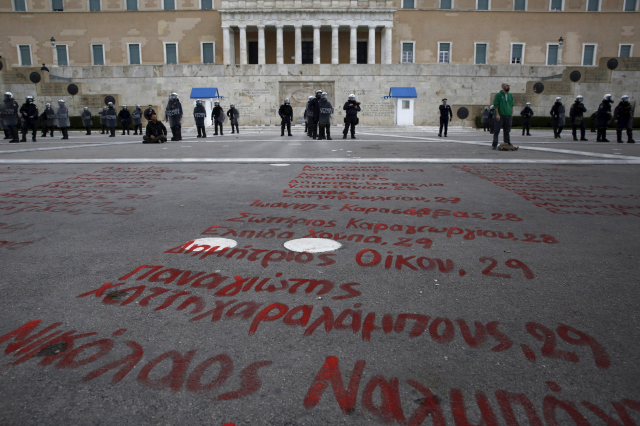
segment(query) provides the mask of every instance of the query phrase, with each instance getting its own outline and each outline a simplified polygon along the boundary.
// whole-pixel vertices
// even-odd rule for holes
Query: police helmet
[[[215,101],[214,104],[215,106],[219,106],[219,101]]]
[[[34,99],[33,96],[29,95],[27,96],[26,97],[26,102],[28,103],[33,102]]]
[[[309,96],[308,99],[310,101],[314,99],[314,96]]]
[[[136,104],[136,108],[139,109],[140,107],[140,105],[138,104]]]
[[[10,92],[5,92],[4,96],[8,99],[13,98],[13,94]]]
[[[491,104],[490,109],[494,109],[494,105],[492,105]]]
[[[58,102],[59,106],[60,104],[64,105],[65,101],[63,100],[59,100]]]
[[[108,105],[109,107],[113,107],[114,106],[113,102],[109,102]]]
[[[560,97],[556,97],[555,101],[559,103],[563,102],[562,101],[562,98]]]
[[[235,104],[230,104],[230,108],[235,108]]]
[[[122,108],[123,110],[128,108],[127,107],[126,105],[122,105]]]
[[[107,108],[105,105],[103,108],[103,111],[106,111],[107,109]]]
[[[576,101],[581,102],[583,102],[583,96],[579,95],[577,96],[576,97]]]
[[[349,96],[349,100],[354,100],[355,102],[356,98],[355,94],[350,94]]]
[[[284,101],[284,104],[287,105],[290,103],[289,97],[288,99],[287,97]]]
[[[88,107],[84,107],[84,111],[88,111]]]
[[[323,91],[319,89],[317,90],[316,90],[315,94],[316,92],[316,96],[317,94],[321,94],[322,92]]]
[[[171,93],[169,97],[172,100],[177,100],[178,98],[178,97],[177,93]]]
[[[45,105],[47,108],[51,107],[51,104],[50,103],[46,103]]]
[[[526,104],[527,107],[530,107],[531,105],[530,101],[529,103],[528,101]]]
[[[623,95],[621,98],[622,102],[629,102],[629,98],[630,99],[628,95]]]
[[[197,99],[196,102],[197,105],[201,105],[202,104],[202,100],[201,99]]]
[[[328,99],[328,94],[326,92],[322,92],[321,97],[323,99]]]
[[[610,94],[605,94],[603,100],[613,101],[612,100],[612,95]]]

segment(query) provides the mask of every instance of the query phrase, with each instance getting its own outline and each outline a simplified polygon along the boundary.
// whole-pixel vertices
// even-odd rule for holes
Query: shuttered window
[[[202,55],[203,63],[214,63],[214,44],[212,43],[202,43]]]
[[[53,11],[64,11],[64,4],[63,0],[52,0],[52,7]]]
[[[599,11],[599,0],[588,0],[587,7],[587,11]]]
[[[213,8],[213,1],[211,0],[201,0],[201,9],[206,10],[212,10]]]
[[[526,0],[515,0],[514,3],[514,10],[517,11],[525,11],[526,9]]]
[[[93,59],[93,65],[104,65],[103,46],[101,45],[92,45]]]
[[[169,64],[177,64],[177,45],[173,43],[169,43],[165,45],[166,55],[166,63]]]
[[[584,66],[590,66],[594,65],[595,55],[595,45],[584,45],[583,61],[582,64]]]
[[[60,66],[67,66],[68,64],[68,58],[67,45],[56,45],[56,49],[58,64]]]
[[[440,9],[452,9],[452,0],[440,0]]]
[[[631,45],[621,45],[620,48],[620,52],[619,56],[622,57],[630,57],[631,55]]]
[[[89,7],[90,11],[100,11],[101,9],[100,0],[89,0]]]
[[[140,54],[140,45],[138,44],[129,44],[129,63],[133,65],[139,64],[141,63]]]
[[[636,11],[637,0],[625,0],[624,7],[624,11]]]
[[[21,66],[30,66],[32,65],[31,58],[31,54],[30,45],[21,45],[19,46],[20,58],[20,62]]]
[[[486,44],[482,44],[478,43],[480,44],[476,44],[476,64],[486,64],[487,62],[487,46]]]
[[[558,45],[548,45],[547,61],[547,65],[557,65],[558,57]]]
[[[126,6],[128,11],[137,11],[138,9],[138,4],[137,0],[126,0]]]
[[[554,11],[562,11],[562,6],[563,0],[551,0],[551,10]]]
[[[520,64],[522,63],[523,51],[523,45],[521,44],[512,44],[512,48],[511,63],[514,64]]]
[[[14,10],[17,11],[26,11],[26,1],[24,0],[14,0]]]
[[[480,10],[489,10],[489,0],[477,0],[477,9]]]
[[[164,10],[175,10],[175,0],[163,0],[163,4]]]

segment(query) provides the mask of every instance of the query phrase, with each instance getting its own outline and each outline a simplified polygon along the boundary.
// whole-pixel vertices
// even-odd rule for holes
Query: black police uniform
[[[86,135],[91,135],[91,126],[92,122],[91,115],[90,111],[87,110],[82,113],[81,117],[83,124],[85,127],[87,132]]]
[[[444,135],[446,138],[448,129],[448,124],[453,115],[450,105],[439,105],[440,119],[440,123],[439,132],[438,136],[442,137],[443,128],[444,126]]]
[[[50,106],[43,111],[40,117],[42,119],[43,129],[41,137],[46,137],[48,131],[50,132],[50,136],[53,137],[53,133],[55,125],[55,121],[56,115],[54,110]]]
[[[134,127],[134,135],[138,135],[138,129],[141,135],[143,134],[142,129],[142,111],[140,108],[136,108],[131,114]]]
[[[523,118],[522,123],[523,126],[522,131],[522,135],[525,135],[525,130],[527,136],[530,136],[530,132],[531,118],[534,114],[534,113],[531,108],[527,106],[522,110],[520,114]]]
[[[19,111],[22,118],[22,137],[21,142],[26,142],[26,135],[28,132],[29,128],[32,129],[32,141],[36,142],[37,125],[38,113],[38,108],[33,102],[29,103],[25,103],[21,107]]]
[[[579,126],[581,135],[580,140],[587,141],[585,137],[586,128],[584,120],[584,114],[587,110],[583,103],[576,100],[570,109],[570,117],[572,124],[572,132],[573,140],[578,140],[577,135],[577,129]]]
[[[130,124],[131,116],[130,112],[126,109],[121,109],[118,114],[118,118],[120,119],[122,126],[122,135],[125,135],[125,130],[127,135],[131,134],[130,133]]]
[[[550,111],[550,115],[553,117],[553,122],[554,138],[561,138],[561,133],[565,124],[565,109],[564,105],[560,102],[555,102]]]
[[[19,143],[19,137],[17,125],[18,123],[18,113],[19,107],[17,103],[13,98],[9,98],[5,97],[1,105],[0,115],[1,115],[4,126],[6,126],[8,135],[11,138],[10,143]]]
[[[107,119],[106,117],[107,113],[107,109],[108,108],[104,107],[103,108],[99,113],[100,117],[101,128],[102,128],[101,134],[109,133],[109,131],[107,127]]]
[[[608,123],[612,116],[611,109],[611,101],[607,100],[603,100],[603,101],[599,106],[597,112],[597,125],[598,131],[597,142],[610,142],[606,138],[606,132]]]
[[[202,138],[202,137],[206,138],[205,124],[205,120],[207,116],[206,109],[202,104],[195,106],[193,114],[198,133],[197,137]]]
[[[223,135],[223,124],[225,117],[224,111],[222,107],[218,105],[213,108],[212,113],[212,118],[214,122],[214,135],[218,135],[218,126],[220,130],[220,135]]]
[[[597,110],[593,112],[594,113],[590,116],[591,122],[591,132],[594,133],[596,132],[597,126]]]
[[[238,122],[239,116],[239,112],[235,107],[231,107],[227,112],[227,117],[229,117],[232,131],[232,134],[237,133],[239,133],[239,126]],[[235,132],[234,130],[235,127]]]
[[[117,123],[117,118],[118,116],[116,111],[114,107],[109,107],[105,113],[104,116],[106,119],[106,126],[110,134],[109,137],[115,137],[115,130]]]
[[[617,143],[623,143],[622,138],[622,132],[625,128],[627,133],[628,139],[627,143],[635,143],[632,137],[632,127],[633,107],[630,102],[620,102],[615,109],[614,114],[614,118],[617,122]]]
[[[351,138],[356,140],[355,133],[355,126],[358,125],[359,121],[357,113],[361,111],[360,103],[353,100],[348,100],[342,108],[346,111],[345,120],[344,118],[345,126],[343,133],[343,139],[347,139],[346,138],[350,128],[351,130]]]
[[[281,136],[284,136],[285,126],[287,130],[288,136],[292,136],[291,131],[291,122],[293,119],[293,108],[288,104],[282,104],[279,109],[279,115],[281,119]]]
[[[321,94],[316,94],[315,98],[311,100],[310,105],[310,111],[312,114],[312,119],[310,124],[311,126],[311,133],[310,137],[314,139],[318,139],[318,126],[320,115],[320,109],[319,105]]]
[[[334,111],[331,103],[326,99],[320,99],[319,104],[319,118],[318,122],[319,128],[319,135],[318,139],[321,140],[325,139],[329,140],[333,140],[330,135],[331,117]]]

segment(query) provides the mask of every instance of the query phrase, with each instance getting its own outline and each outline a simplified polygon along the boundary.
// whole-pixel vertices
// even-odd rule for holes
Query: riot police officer
[[[166,112],[164,117],[168,120],[172,135],[171,141],[178,141],[182,140],[181,133],[181,123],[183,112],[181,104],[178,98],[177,93],[171,93],[169,99]]]
[[[452,119],[453,114],[451,108],[447,103],[447,98],[442,99],[442,105],[439,106],[440,120],[440,124],[438,136],[442,138],[443,127],[444,129],[444,137],[447,137],[448,124]]]
[[[223,109],[220,105],[219,101],[214,101],[214,107],[212,111],[212,121],[214,125],[214,135],[218,135],[218,126],[220,129],[220,135],[223,136],[223,123],[225,119],[225,115]]]
[[[623,143],[622,138],[622,133],[623,129],[626,129],[628,139],[627,143],[635,143],[632,136],[633,105],[629,101],[629,96],[624,94],[621,98],[621,102],[616,107],[614,113],[614,119],[617,123],[617,143]]]
[[[550,114],[553,118],[553,122],[554,138],[561,138],[560,134],[562,131],[565,124],[565,108],[562,102],[561,97],[557,97],[554,104],[550,110]]]
[[[153,105],[148,105],[148,108],[144,111],[143,115],[146,120],[151,120],[151,115],[156,113],[152,106]]]
[[[321,93],[321,98],[318,104],[319,106],[319,119],[318,121],[320,133],[319,140],[325,139],[325,133],[327,140],[332,140],[330,135],[331,117],[334,111],[332,105],[328,100],[328,95],[325,91]]]
[[[2,107],[0,111],[0,115],[2,118],[3,123],[7,128],[7,133],[11,138],[10,143],[19,143],[19,139],[17,126],[18,120],[18,110],[19,108],[17,102],[15,101],[11,92],[5,92]]]
[[[315,98],[311,100],[310,107],[312,113],[311,132],[311,136],[314,140],[318,138],[318,127],[320,114],[319,107],[320,101],[323,91],[318,89],[315,94]]]
[[[612,111],[611,104],[613,103],[612,94],[606,94],[603,99],[603,100],[599,105],[597,112],[597,125],[598,131],[597,138],[597,142],[610,142],[606,137],[607,124],[610,120],[612,116]]]
[[[117,114],[113,103],[109,101],[108,107],[105,113],[106,121],[106,126],[110,134],[109,137],[115,137],[115,130],[117,123]]]
[[[81,116],[82,122],[86,129],[86,135],[91,135],[92,116],[88,108],[89,107],[84,107],[84,110]]]
[[[141,135],[143,134],[142,127],[142,110],[140,109],[140,105],[136,105],[136,108],[131,114],[132,119],[134,127],[134,135],[137,135],[139,129]]]
[[[574,103],[570,109],[570,117],[572,124],[572,135],[574,141],[578,141],[577,134],[577,128],[580,127],[580,132],[581,134],[580,141],[588,141],[585,137],[585,131],[586,131],[584,119],[584,114],[587,110],[583,103],[583,97],[579,95],[576,98]]]
[[[51,107],[51,103],[46,103],[45,108],[43,112],[40,117],[42,120],[43,125],[43,129],[41,137],[46,137],[49,130],[50,132],[50,136],[53,137],[53,133],[55,124],[55,120],[56,116],[55,111]]]
[[[107,124],[107,110],[108,108],[106,106],[101,109],[103,110],[99,112],[102,130],[101,134],[103,134],[108,133]]]
[[[65,100],[59,100],[58,103],[59,106],[56,112],[57,126],[60,128],[63,135],[61,139],[68,140],[68,129],[70,125],[69,113],[64,101]]]
[[[118,118],[120,119],[122,126],[122,135],[125,135],[125,130],[127,135],[130,135],[130,125],[131,115],[129,111],[127,110],[127,106],[123,105],[121,110],[118,114]]]
[[[26,142],[26,135],[30,127],[32,130],[32,141],[36,142],[37,123],[38,115],[38,109],[34,102],[34,97],[30,95],[26,97],[26,102],[21,107],[19,111],[21,115],[22,119],[22,137],[21,142]]]
[[[281,119],[281,137],[284,136],[285,126],[287,130],[288,136],[292,136],[291,129],[291,122],[293,119],[293,110],[290,104],[290,99],[286,98],[283,105],[281,105],[278,112]]]
[[[206,110],[202,103],[202,99],[197,99],[193,114],[198,133],[197,136],[199,138],[206,138],[205,125],[205,120],[207,116]]]
[[[305,131],[308,137],[312,137],[313,110],[311,106],[314,98],[314,96],[310,96],[309,95],[307,104],[305,108],[304,119],[305,117]]]
[[[239,111],[235,108],[235,104],[230,104],[230,108],[227,112],[227,117],[229,117],[232,130],[232,134],[237,133],[239,133],[238,121],[239,117]],[[234,128],[235,126],[235,130],[234,132]]]
[[[345,127],[343,131],[343,139],[346,139],[350,127],[351,131],[351,138],[356,140],[355,133],[355,126],[358,125],[359,121],[357,114],[361,111],[360,103],[356,101],[356,97],[355,94],[350,94],[348,100],[342,108],[346,111],[344,120],[345,124]]]
[[[522,116],[522,135],[525,135],[525,130],[527,136],[530,136],[530,132],[531,118],[534,114],[531,108],[531,103],[527,101],[525,108],[521,111],[520,115]]]

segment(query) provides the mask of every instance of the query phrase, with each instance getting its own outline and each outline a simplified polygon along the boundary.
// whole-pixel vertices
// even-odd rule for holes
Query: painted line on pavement
[[[141,143],[137,141],[134,142],[116,142],[97,144],[93,144],[70,146],[55,147],[45,148],[39,148],[16,150],[10,150],[4,151],[0,150],[0,154],[6,154],[28,152],[57,150],[78,148],[87,147],[105,146],[114,145]]]

